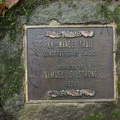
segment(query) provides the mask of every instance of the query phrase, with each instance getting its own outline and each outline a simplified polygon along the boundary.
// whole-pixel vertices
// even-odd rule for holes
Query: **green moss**
[[[15,93],[19,93],[23,87],[24,71],[23,63],[22,65],[21,63],[22,45],[22,38],[20,42],[16,40],[16,34],[20,32],[22,27],[23,26],[19,27],[17,25],[17,18],[18,20],[19,16],[24,15],[29,16],[29,15],[33,9],[34,8],[41,4],[48,6],[50,2],[49,0],[25,0],[27,1],[21,0],[18,5],[14,7],[9,10],[6,9],[6,12],[5,17],[0,16],[0,39],[4,38],[7,32],[8,34],[9,32],[9,40],[1,42],[0,43],[0,103],[4,104],[5,100],[7,100],[7,98],[11,96]]]
[[[48,0],[25,0],[27,1],[21,0],[18,5],[13,8],[12,8],[9,10],[6,9],[6,12],[5,17],[0,16],[0,38],[4,38],[5,34],[8,30],[12,30],[12,32],[13,32],[14,29],[15,31],[16,22],[19,15],[24,15],[29,16],[29,15],[34,8],[41,4],[48,6],[47,5],[51,2]],[[12,33],[12,34],[12,35],[16,35],[14,34]]]
[[[119,120],[120,118],[120,104],[118,104],[116,108],[116,110],[115,108],[112,112],[112,120]]]
[[[49,0],[25,0],[27,1],[21,0],[18,6],[6,11],[5,17],[0,16],[0,38],[4,38],[5,34],[9,31],[9,33],[10,41],[7,41],[3,43],[1,41],[0,46],[0,97],[1,103],[4,103],[7,98],[11,96],[15,93],[19,93],[23,86],[23,81],[22,81],[24,77],[24,68],[22,64],[21,63],[21,58],[22,50],[19,46],[16,40],[16,34],[22,28],[18,29],[16,28],[19,26],[16,26],[18,16],[20,15],[24,15],[29,16],[29,15],[34,8],[41,4],[43,4],[47,6],[51,3],[50,2]],[[111,3],[111,0],[109,0],[105,3],[106,4],[101,6],[101,10],[100,12],[110,20],[114,20],[116,22],[117,26],[117,33],[120,34],[120,6],[116,7],[115,11],[112,14],[109,10],[108,7]],[[105,119],[107,120],[108,115],[102,112],[97,112],[99,113],[91,113],[83,117],[84,119],[85,120],[100,120]],[[119,120],[120,118],[120,107],[119,103],[118,103],[115,109],[111,110],[111,114],[110,112],[109,117],[110,115],[112,120]],[[119,61],[120,59],[120,43],[118,43],[117,57],[117,61]],[[118,77],[118,90],[120,94],[120,74]],[[61,4],[59,4],[60,13],[57,13],[61,16],[62,15],[61,8]],[[71,7],[73,3],[72,1],[69,1],[69,6]],[[15,50],[10,46],[16,46],[15,49]],[[85,16],[84,14],[83,17],[87,18],[86,14]],[[67,0],[63,0],[63,1],[67,3]],[[72,6],[75,7],[77,6]]]
[[[96,113],[91,113],[83,117],[83,120],[103,120],[105,118],[105,114],[101,112],[98,113],[94,114]]]
[[[108,23],[106,22],[111,21],[112,23],[113,19],[113,13],[109,10],[109,6],[113,3],[112,2],[111,0],[107,0],[104,4],[101,4],[101,6],[97,13],[101,15],[102,16],[105,23]]]
[[[2,0],[0,0],[0,5],[2,2]]]
[[[8,47],[13,44],[10,41],[8,45],[8,43],[1,44],[0,47],[0,87],[1,85],[0,90],[0,100],[1,100],[0,102],[4,104],[5,100],[9,97],[13,95],[15,93],[19,93],[22,88],[23,84],[24,70],[24,68],[22,64],[21,63],[21,56],[22,50],[21,50],[18,48],[15,49],[17,50],[13,50],[12,47]]]
[[[17,20],[19,17],[19,16],[23,15],[27,16],[28,19],[31,12],[31,11],[39,5],[42,5],[47,6],[52,2],[54,2],[54,0],[50,1],[51,0],[29,0],[23,1],[25,0],[20,0],[19,4],[16,6],[10,9],[11,10],[6,9],[5,17],[0,16],[0,39],[2,39],[5,37],[6,33],[9,33],[9,36],[10,40],[3,42],[0,43],[0,92],[0,102],[3,103],[4,103],[7,98],[11,96],[15,93],[20,91],[22,89],[23,85],[24,71],[23,65],[21,63],[22,45],[22,40],[17,42],[16,38],[16,34],[20,32],[22,29],[22,25],[21,27],[17,26]],[[67,5],[73,5],[73,0],[65,1],[67,0],[56,0],[59,1],[59,7],[58,5],[59,13],[57,13],[61,16],[62,15],[61,6],[61,2],[63,1],[67,3],[69,4]],[[21,47],[19,47],[19,43],[20,41]],[[13,47],[13,48],[11,47],[12,45]],[[15,45],[16,47],[14,47]],[[13,49],[15,48],[15,50]]]
[[[120,103],[116,104],[117,105],[110,103],[106,104],[104,104],[104,107],[97,111],[92,112],[84,116],[83,115],[83,120],[120,120]]]
[[[115,21],[117,26],[116,30],[118,35],[120,35],[120,7],[118,7],[120,6],[116,7],[113,13],[114,14],[113,18],[114,16],[114,21]]]
[[[22,49],[19,48],[19,44],[18,46],[17,43],[15,39],[16,37],[16,26],[17,14],[16,9],[10,9],[12,10],[7,10],[6,13],[5,17],[0,16],[0,38],[3,38],[7,32],[8,34],[9,32],[9,37],[10,39],[6,41],[1,41],[0,44],[0,103],[4,104],[5,100],[7,100],[7,98],[11,96],[15,93],[21,92],[20,91],[23,85],[23,81],[24,72],[23,65],[21,65],[21,57]]]

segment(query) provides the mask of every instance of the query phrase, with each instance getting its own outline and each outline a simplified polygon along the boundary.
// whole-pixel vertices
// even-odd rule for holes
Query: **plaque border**
[[[116,104],[118,102],[118,98],[117,81],[118,79],[117,74],[116,67],[117,69],[116,60],[115,62],[116,57],[117,43],[116,26],[113,22],[112,24],[107,24],[101,25],[103,24],[96,24],[98,25],[94,24],[84,25],[85,24],[81,25],[24,25],[23,28],[24,33],[23,40],[23,48],[24,58],[25,74],[24,88],[26,89],[24,89],[25,95],[25,100],[27,104],[32,104],[49,103],[93,103],[110,102],[114,102]],[[63,28],[72,27],[70,28],[74,27],[78,28],[83,27],[105,27],[103,26],[109,27],[113,27],[113,60],[114,58],[113,63],[114,68],[113,66],[114,80],[114,98],[112,99],[90,99],[74,100],[28,100],[28,78],[27,61],[27,32],[26,32],[28,28],[45,28],[56,27]]]

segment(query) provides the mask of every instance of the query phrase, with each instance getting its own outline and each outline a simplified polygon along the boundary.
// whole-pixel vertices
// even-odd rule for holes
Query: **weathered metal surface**
[[[27,102],[65,102],[69,101],[73,102],[78,101],[78,102],[93,101],[99,102],[100,101],[116,101],[116,96],[115,59],[115,55],[114,51],[115,49],[115,45],[114,26],[110,25],[106,26],[98,26],[92,25],[94,26],[58,26],[54,27],[50,26],[25,26],[25,52],[26,76],[26,98]]]

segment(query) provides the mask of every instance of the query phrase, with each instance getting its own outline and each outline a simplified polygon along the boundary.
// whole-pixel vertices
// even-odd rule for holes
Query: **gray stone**
[[[101,109],[101,105],[99,104],[93,104],[95,103],[89,104],[76,104],[78,103],[74,104],[75,103],[67,104],[62,103],[60,104],[52,104],[46,103],[48,104],[36,105],[26,105],[24,110],[21,113],[21,117],[17,120],[83,120],[83,116],[88,114],[92,112],[99,111],[97,110]]]
[[[29,18],[29,22],[26,24],[49,24],[51,20],[56,20],[60,22],[62,24],[70,24],[89,23],[103,23],[107,22],[108,23],[112,21],[107,20],[105,21],[103,16],[101,12],[100,14],[101,4],[101,2],[99,1],[83,0],[74,0],[73,5],[74,6],[69,6],[69,4],[62,2],[55,2],[49,5],[49,7],[44,8],[44,6],[40,6],[35,9],[31,14]],[[114,6],[113,5],[112,8],[112,12],[114,8]]]
[[[27,16],[25,16],[21,15],[23,16],[18,16],[17,21],[20,27],[21,26],[23,25],[26,24],[27,20]]]
[[[14,94],[13,97],[7,99],[4,106],[3,107],[4,111],[8,113],[7,114],[13,115],[14,117],[14,118],[18,119],[19,113],[19,112],[21,108],[24,104],[24,93],[23,92],[19,94]]]
[[[45,24],[49,25],[70,24],[78,24],[85,23],[83,24],[91,23],[89,24],[96,23],[106,23],[104,22],[110,23],[111,21],[107,19],[107,21],[105,21],[103,15],[99,12],[101,8],[101,4],[100,0],[74,0],[72,5],[67,3],[65,4],[64,2],[58,3],[60,2],[54,2],[47,7],[45,7],[41,5],[36,8],[30,15],[28,21],[26,16],[19,16],[18,18],[18,22],[17,27],[21,28],[24,24],[31,25],[40,25]],[[106,104],[94,103],[85,104],[75,103],[77,104],[72,103],[68,103],[64,104],[62,103],[56,104],[58,103],[48,104],[50,103],[35,105],[25,104],[24,99],[24,90],[19,94],[15,94],[10,98],[7,99],[4,106],[3,107],[5,112],[9,114],[13,115],[16,120],[83,120],[82,118],[83,116],[93,112],[104,111],[106,110],[109,114],[109,110],[111,106],[111,104],[110,104],[106,106]],[[9,44],[9,35],[7,34],[3,41],[6,41],[6,43],[9,47],[10,52],[11,56],[16,50],[17,49],[16,44],[18,45],[18,43],[21,50],[22,48],[22,37],[23,39],[22,28],[19,34],[16,34],[16,39],[17,43],[12,45],[13,44]],[[109,5],[109,10],[113,12],[115,8],[115,5],[111,5],[110,7]],[[23,59],[24,54],[22,54],[21,61],[22,62],[24,62]],[[118,67],[120,67],[120,64],[118,64]],[[120,35],[119,37],[119,42],[120,40]]]
[[[2,53],[6,52],[7,55],[8,53],[10,57],[13,57],[18,48],[17,45],[17,43],[14,43],[14,44],[11,42],[10,41],[9,33],[6,33],[6,35],[3,40],[2,39],[0,46],[1,44],[0,48],[1,47],[0,49]]]
[[[115,8],[115,7],[118,5],[114,3],[114,4],[109,5],[108,8],[111,12],[114,12]]]

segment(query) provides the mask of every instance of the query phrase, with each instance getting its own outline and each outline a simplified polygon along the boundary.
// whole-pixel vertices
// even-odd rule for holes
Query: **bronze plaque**
[[[67,26],[25,26],[25,55],[26,77],[26,99],[27,103],[50,102],[86,102],[90,101],[96,102],[111,101],[115,102],[117,97],[116,90],[115,53],[115,30],[114,25],[109,25],[105,26],[101,25],[89,25],[85,26],[73,25],[69,25]]]

